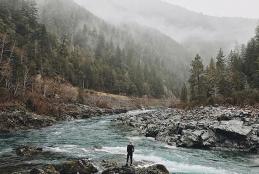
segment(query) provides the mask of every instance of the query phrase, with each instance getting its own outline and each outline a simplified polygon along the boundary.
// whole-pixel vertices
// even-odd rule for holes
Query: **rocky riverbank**
[[[18,131],[20,130],[37,129],[44,127],[50,126],[54,124],[59,121],[71,120],[76,119],[83,119],[97,116],[124,113],[128,111],[124,109],[106,109],[78,104],[63,104],[59,106],[59,113],[54,115],[39,115],[29,111],[16,109],[10,110],[1,111],[0,114],[0,133],[8,133]]]
[[[180,147],[207,149],[227,150],[231,151],[238,150],[236,151],[259,152],[259,111],[256,109],[243,109],[232,107],[233,108],[219,107],[202,107],[186,111],[178,109],[162,109],[144,112],[137,114],[131,113],[121,114],[115,121],[120,124],[126,125],[134,128],[147,137],[152,137],[157,140],[165,142],[170,145],[174,145]]]
[[[30,164],[21,162],[16,162],[16,164],[11,164],[15,166],[8,166],[1,168],[1,174],[78,174],[92,174],[96,173],[107,174],[113,174],[117,173],[122,174],[148,174],[152,173],[157,174],[170,174],[164,165],[158,164],[150,165],[146,167],[139,167],[138,165],[134,166],[123,166],[115,161],[108,160],[94,161],[86,158],[82,159],[67,159],[63,157],[65,160],[61,162],[55,163],[56,162],[47,164],[45,163],[39,163],[41,162],[36,160],[45,156],[53,161],[58,160],[61,154],[55,153],[48,151],[44,150],[43,148],[31,146],[21,146],[14,149],[16,161],[22,161],[28,159],[33,160],[38,162]],[[4,162],[8,164],[8,161]]]

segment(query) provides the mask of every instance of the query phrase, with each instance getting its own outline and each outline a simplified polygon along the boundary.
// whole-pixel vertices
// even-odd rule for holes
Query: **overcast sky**
[[[161,0],[182,6],[190,10],[198,12],[205,14],[216,16],[240,17],[257,18],[259,18],[259,0]]]

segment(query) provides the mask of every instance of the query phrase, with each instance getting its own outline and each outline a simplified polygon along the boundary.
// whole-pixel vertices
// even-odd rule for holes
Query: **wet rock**
[[[21,146],[15,149],[17,155],[20,156],[31,156],[39,154],[43,152],[43,149],[38,147],[28,146]]]
[[[46,174],[60,174],[60,172],[56,170],[56,168],[52,165],[48,165],[43,168],[43,169]]]
[[[169,172],[166,168],[166,167],[160,164],[157,164],[152,166],[144,168],[137,168],[129,166],[116,167],[108,169],[102,172],[102,174],[116,174],[114,173],[123,174],[169,174]]]
[[[30,174],[46,174],[44,170],[42,169],[32,169],[30,172]]]
[[[169,174],[169,172],[165,166],[160,164],[157,164],[146,168],[138,169],[137,169],[136,173],[139,174]]]
[[[60,173],[61,174],[78,174],[76,173],[85,174],[92,174],[98,172],[97,168],[88,160],[82,159],[83,160],[69,161],[64,163],[56,167]]]
[[[102,167],[107,168],[105,169],[110,168],[114,168],[118,166],[117,162],[115,161],[106,160],[102,160],[101,163]]]
[[[122,167],[118,167],[110,168],[106,170],[103,171],[102,174],[136,174],[135,168],[131,167],[123,166]]]

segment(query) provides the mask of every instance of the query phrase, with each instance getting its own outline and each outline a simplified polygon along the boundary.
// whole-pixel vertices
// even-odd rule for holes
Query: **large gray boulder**
[[[200,147],[202,143],[201,140],[201,135],[202,135],[204,131],[198,130],[193,131],[191,130],[185,130],[184,129],[183,134],[180,139],[181,140],[177,142],[177,146],[184,147],[189,147],[187,148],[194,147]]]
[[[226,136],[227,136],[232,139],[233,138],[237,137],[238,138],[244,138],[248,136],[251,132],[252,131],[252,127],[250,126],[244,126],[244,125],[243,121],[237,120],[231,120],[229,121],[222,121],[212,125],[211,124],[210,128],[215,131],[213,132],[224,134]]]
[[[215,133],[211,130],[205,130],[201,136],[202,144],[204,147],[211,147],[215,146],[216,141],[216,137]]]

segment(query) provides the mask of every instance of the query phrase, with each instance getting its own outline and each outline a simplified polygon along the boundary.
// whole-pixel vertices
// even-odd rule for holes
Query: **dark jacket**
[[[128,145],[127,148],[127,153],[129,154],[133,154],[134,150],[134,146],[132,145]]]

